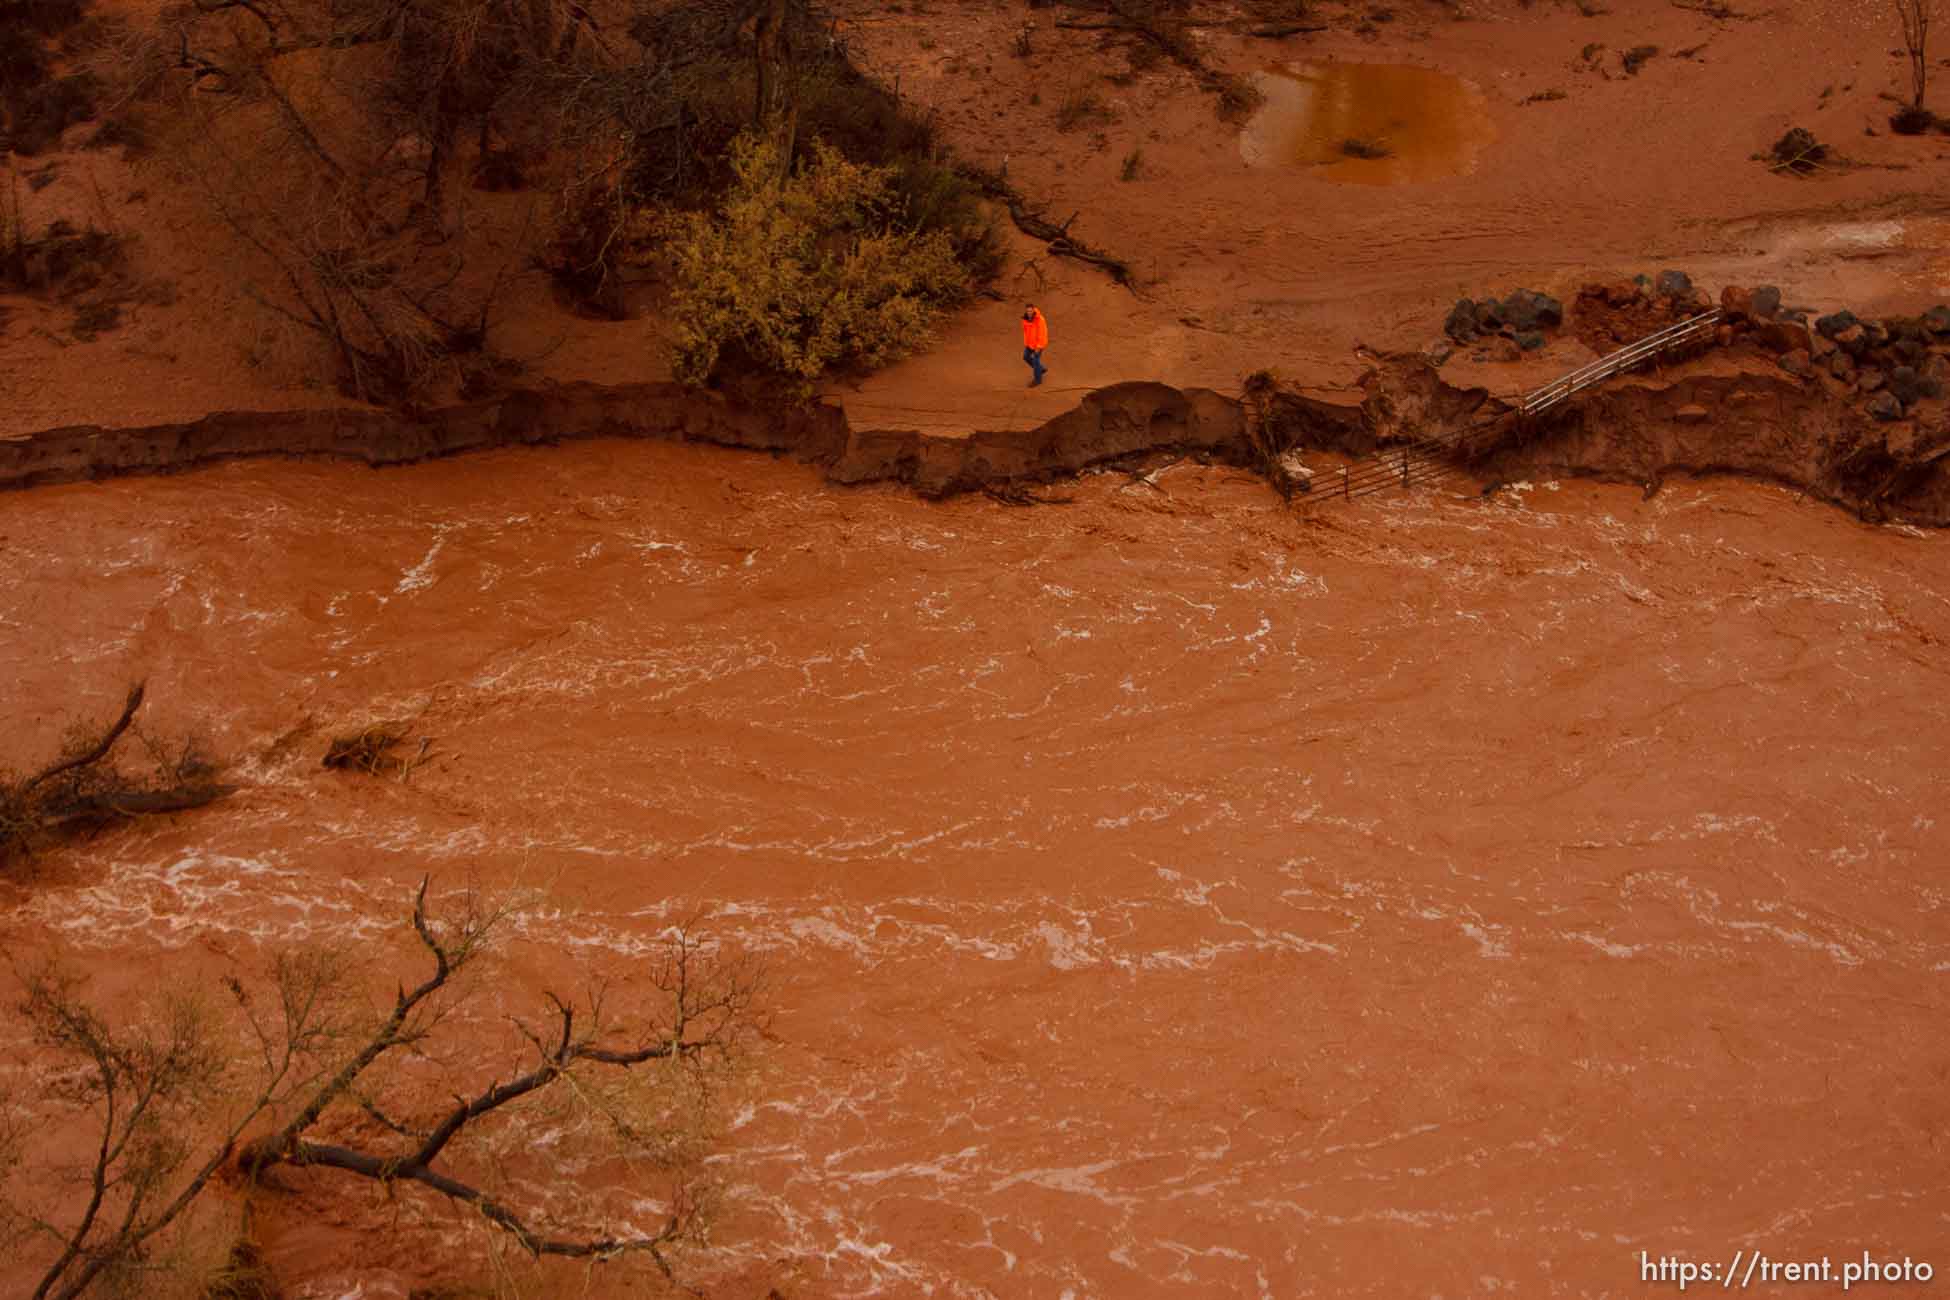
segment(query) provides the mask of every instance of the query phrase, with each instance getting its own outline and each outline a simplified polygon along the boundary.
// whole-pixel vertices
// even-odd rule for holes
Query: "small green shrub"
[[[946,230],[916,231],[902,211],[894,169],[852,164],[835,148],[815,140],[798,172],[782,178],[778,145],[747,133],[734,140],[729,156],[735,180],[716,211],[672,214],[665,231],[673,281],[674,371],[679,380],[694,386],[748,379],[778,381],[792,398],[807,399],[820,378],[831,371],[882,366],[925,345],[940,311],[965,299],[970,279]]]

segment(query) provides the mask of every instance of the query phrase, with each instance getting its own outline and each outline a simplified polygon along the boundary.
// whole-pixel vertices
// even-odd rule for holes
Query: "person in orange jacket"
[[[1048,342],[1048,322],[1033,303],[1026,305],[1022,318],[1024,349],[1023,357],[1033,372],[1029,387],[1038,386],[1043,380],[1046,369],[1042,362],[1042,353]]]

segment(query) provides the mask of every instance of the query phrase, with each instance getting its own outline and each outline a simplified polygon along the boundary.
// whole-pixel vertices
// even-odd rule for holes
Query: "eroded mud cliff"
[[[1925,402],[1903,421],[1876,420],[1845,390],[1788,373],[1759,351],[1721,350],[1652,375],[1623,376],[1531,425],[1482,389],[1452,386],[1420,355],[1385,358],[1365,375],[1361,402],[1329,402],[1277,387],[1248,403],[1211,390],[1134,381],[1091,392],[1071,411],[1035,428],[952,437],[905,430],[855,430],[841,407],[828,404],[797,410],[750,407],[673,384],[565,385],[428,411],[219,412],[190,423],[123,429],[78,425],[0,441],[0,488],[177,470],[247,456],[323,456],[390,465],[488,448],[596,437],[667,438],[792,455],[821,467],[831,480],[847,484],[894,481],[934,497],[1003,484],[1042,481],[1149,453],[1194,453],[1248,465],[1262,465],[1266,446],[1359,457],[1394,441],[1470,431],[1470,467],[1487,479],[1542,472],[1581,474],[1651,485],[1670,473],[1733,473],[1780,481],[1862,513],[1939,526],[1950,523],[1950,433],[1941,402]]]

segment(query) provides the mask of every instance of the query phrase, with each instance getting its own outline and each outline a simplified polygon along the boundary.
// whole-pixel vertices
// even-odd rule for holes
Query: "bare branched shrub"
[[[618,1015],[611,990],[572,1000],[546,995],[540,1019],[513,1021],[505,1043],[462,1015],[468,990],[509,914],[509,903],[466,894],[445,920],[430,914],[422,880],[409,920],[424,972],[373,1009],[360,973],[366,959],[344,951],[279,954],[259,986],[225,976],[220,997],[173,990],[132,1023],[118,1023],[92,1000],[81,977],[52,964],[24,971],[18,1011],[33,1037],[39,1093],[10,1098],[13,1131],[0,1131],[0,1175],[12,1171],[0,1220],[43,1270],[34,1300],[61,1300],[116,1291],[161,1295],[160,1268],[180,1245],[199,1206],[250,1192],[271,1169],[327,1182],[339,1173],[386,1185],[403,1212],[453,1206],[530,1256],[600,1261],[635,1255],[670,1275],[674,1252],[703,1240],[713,1195],[705,1171],[723,1090],[759,1023],[757,968],[715,956],[690,928],[676,930],[646,970],[641,1007]],[[631,1160],[635,1173],[625,1198],[583,1185],[566,1213],[529,1208],[536,1189],[502,1172],[545,1123],[553,1152]],[[232,1273],[252,1265],[248,1246],[217,1261]],[[423,1086],[429,1064],[439,1072],[439,1087]]]
[[[620,292],[624,267],[642,263],[651,249],[650,227],[643,212],[677,196],[705,174],[691,142],[698,124],[681,93],[677,75],[663,57],[646,53],[627,63],[596,54],[536,70],[530,102],[545,106],[556,151],[550,231],[541,263],[578,303],[615,318],[625,314]]]
[[[166,8],[153,27],[120,30],[109,43],[118,75],[112,91],[119,137],[152,140],[166,166],[199,193],[235,238],[248,296],[328,344],[342,390],[367,400],[396,401],[478,386],[501,369],[486,347],[495,300],[521,261],[519,249],[490,248],[453,182],[476,158],[495,155],[501,115],[527,122],[534,114],[509,102],[533,83],[534,66],[575,57],[594,37],[586,10],[571,0],[207,0]]]
[[[464,391],[496,367],[486,348],[495,303],[516,261],[513,251],[490,254],[469,236],[465,204],[441,200],[424,138],[331,128],[362,111],[356,86],[327,77],[299,78],[283,67],[230,69],[227,94],[187,95],[162,155],[230,230],[257,272],[245,280],[245,292],[262,307],[322,339],[336,360],[336,381],[347,394],[371,401],[401,401],[441,389]]]
[[[52,843],[146,815],[186,810],[213,802],[235,789],[219,781],[217,768],[193,739],[169,744],[136,730],[134,724],[146,694],[141,684],[131,688],[119,717],[105,727],[74,727],[59,758],[36,772],[16,779],[0,772],[0,868],[30,855]],[[132,734],[139,742],[147,762],[125,760],[121,742]]]

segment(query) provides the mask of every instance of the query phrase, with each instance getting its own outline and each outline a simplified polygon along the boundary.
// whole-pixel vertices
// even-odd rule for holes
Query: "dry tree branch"
[[[33,1295],[35,1300],[77,1300],[114,1268],[134,1263],[183,1216],[228,1161],[250,1176],[279,1165],[336,1169],[389,1185],[411,1182],[472,1209],[531,1255],[601,1260],[627,1254],[645,1254],[669,1277],[671,1248],[695,1233],[703,1208],[695,1189],[679,1181],[655,1230],[633,1233],[564,1231],[544,1225],[486,1185],[439,1168],[470,1128],[576,1076],[583,1066],[624,1072],[652,1062],[685,1064],[732,1052],[758,1022],[753,1009],[761,981],[757,969],[704,960],[705,950],[688,925],[679,929],[653,983],[670,1000],[664,1017],[621,1039],[605,1029],[603,993],[592,992],[585,1011],[553,995],[548,1032],[522,1027],[537,1056],[528,1068],[456,1102],[423,1134],[387,1116],[358,1085],[388,1055],[423,1041],[443,1016],[442,1001],[506,916],[506,907],[471,902],[456,920],[437,926],[427,913],[428,879],[421,879],[409,923],[432,968],[415,987],[397,984],[390,1011],[377,1025],[352,1037],[338,1013],[352,965],[336,957],[282,957],[276,966],[277,999],[262,1013],[238,980],[225,981],[258,1046],[258,1082],[197,1158],[179,1134],[192,1115],[208,1113],[210,1092],[235,1058],[192,1004],[179,1000],[162,1030],[119,1031],[82,998],[79,979],[49,967],[23,975],[27,993],[19,1005],[42,1047],[82,1062],[65,1100],[94,1109],[98,1127],[86,1165],[84,1204],[70,1218],[25,1217],[26,1226],[55,1244],[55,1254]],[[341,1099],[354,1104],[403,1142],[391,1152],[309,1137]],[[275,1131],[239,1146],[243,1133],[276,1113],[286,1115]],[[609,1112],[616,1139],[642,1141],[624,1117]],[[332,1049],[342,1042],[357,1048],[338,1060]]]
[[[753,1005],[761,984],[756,972],[734,970],[717,979],[699,979],[696,968],[702,948],[688,927],[679,930],[654,983],[672,999],[669,1025],[629,1046],[602,1042],[601,994],[591,994],[591,1029],[581,1029],[575,1006],[550,994],[556,1026],[546,1038],[526,1026],[521,1029],[539,1057],[532,1068],[504,1081],[492,1082],[470,1100],[460,1100],[421,1138],[362,1100],[359,1104],[394,1133],[417,1143],[392,1155],[303,1138],[331,1100],[348,1092],[359,1073],[397,1042],[408,1010],[448,980],[454,958],[424,923],[424,882],[414,913],[416,930],[437,963],[433,977],[411,994],[400,993],[394,1015],[354,1060],[278,1133],[248,1146],[238,1161],[247,1172],[258,1173],[278,1164],[332,1168],[384,1183],[413,1182],[474,1209],[489,1223],[509,1233],[530,1255],[601,1259],[628,1253],[646,1253],[668,1275],[667,1248],[688,1231],[694,1210],[680,1192],[662,1229],[649,1234],[571,1236],[548,1232],[484,1189],[433,1167],[467,1127],[568,1079],[583,1061],[625,1071],[654,1061],[683,1061],[731,1051],[745,1030],[755,1024]]]
[[[1912,107],[1919,110],[1923,108],[1928,76],[1927,44],[1933,16],[1934,0],[1893,0],[1901,26],[1905,49],[1909,64],[1913,95]]]
[[[40,845],[56,838],[150,814],[187,810],[216,801],[236,789],[214,779],[212,766],[202,761],[187,742],[175,756],[145,740],[155,769],[147,774],[131,774],[114,760],[115,748],[130,730],[147,694],[142,683],[129,689],[121,714],[101,732],[73,744],[72,752],[22,780],[11,782],[0,775],[0,866],[16,857],[29,857]]]
[[[94,764],[104,758],[131,724],[144,699],[146,684],[139,682],[129,690],[123,712],[96,743],[74,757],[55,763],[24,782],[18,789],[18,795],[23,797],[56,776]]]

